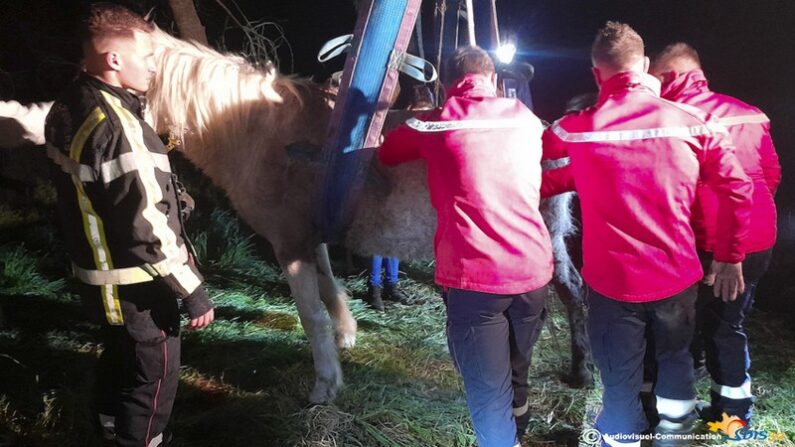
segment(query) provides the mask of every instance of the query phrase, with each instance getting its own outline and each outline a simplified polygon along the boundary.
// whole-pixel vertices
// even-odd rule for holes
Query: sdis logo
[[[782,441],[786,439],[786,435],[782,432],[770,432],[763,430],[753,430],[747,427],[746,422],[736,416],[729,416],[725,413],[722,414],[722,421],[718,422],[707,422],[711,432],[722,432],[727,439],[732,441],[759,440]]]

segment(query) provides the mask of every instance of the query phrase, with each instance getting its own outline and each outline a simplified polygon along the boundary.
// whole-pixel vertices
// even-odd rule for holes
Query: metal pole
[[[473,0],[466,0],[467,18],[469,45],[473,46],[477,45],[476,41],[475,30],[475,17],[473,4]]]
[[[491,17],[491,35],[493,44],[495,48],[499,48],[500,44],[500,34],[497,15],[496,4],[496,0],[491,0],[491,9],[490,13]]]
[[[441,79],[443,71],[442,63],[442,59],[444,35],[444,28],[446,12],[446,0],[437,0],[436,3],[435,14],[438,19],[438,33],[436,65],[438,71],[440,75],[440,79],[436,82],[434,92],[437,105],[441,103],[440,89],[442,81]]]
[[[416,37],[417,42],[418,54],[420,58],[425,59],[424,42],[422,28],[422,9],[420,8],[417,13],[417,17],[415,25],[415,29]]]

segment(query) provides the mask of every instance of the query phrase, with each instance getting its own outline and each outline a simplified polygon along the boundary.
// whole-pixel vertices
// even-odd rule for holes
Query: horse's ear
[[[143,19],[148,22],[153,23],[154,23],[154,19],[153,19],[155,8],[156,7],[152,7],[144,16]]]

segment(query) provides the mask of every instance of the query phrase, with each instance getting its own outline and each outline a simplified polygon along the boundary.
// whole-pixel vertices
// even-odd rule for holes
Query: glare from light
[[[506,64],[510,64],[514,57],[517,50],[515,45],[512,43],[508,43],[501,45],[497,48],[496,53],[497,58],[501,63]]]

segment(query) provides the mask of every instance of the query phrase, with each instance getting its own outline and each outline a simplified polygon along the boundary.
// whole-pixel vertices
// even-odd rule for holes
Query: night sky
[[[789,177],[795,166],[795,86],[795,0],[497,0],[502,32],[514,34],[519,42],[520,58],[535,65],[536,76],[532,84],[537,114],[548,120],[557,119],[569,97],[595,89],[590,72],[589,48],[595,32],[607,19],[628,22],[643,36],[650,55],[672,41],[686,41],[699,50],[704,68],[714,90],[735,96],[761,108],[771,117],[774,138],[784,169],[784,179],[777,199],[780,215],[780,242],[772,269],[785,277],[795,268],[795,256],[790,254],[795,245],[795,220],[791,217],[795,204],[795,181]],[[0,98],[26,101],[51,99],[66,82],[77,58],[71,24],[83,1],[0,0]],[[293,50],[292,61],[284,46],[279,53],[284,70],[315,77],[319,80],[342,67],[342,59],[324,66],[315,60],[316,51],[328,39],[351,31],[356,20],[352,0],[241,0],[237,2],[250,20],[266,19],[282,26]],[[211,41],[221,33],[224,14],[214,0],[197,0],[198,9]],[[118,1],[143,13],[153,7],[159,23],[168,23],[170,13],[165,0]],[[776,285],[795,292],[795,280],[789,279],[790,283]],[[235,46],[235,32],[227,34],[230,48]],[[424,19],[430,22],[432,9],[426,6]]]

